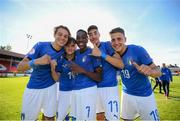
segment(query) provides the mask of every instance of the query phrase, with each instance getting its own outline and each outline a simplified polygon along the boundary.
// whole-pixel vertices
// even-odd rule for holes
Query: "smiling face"
[[[74,54],[74,53],[76,49],[76,44],[73,42],[68,43],[67,45],[65,45],[64,49],[65,47],[65,51],[67,55],[71,55]]]
[[[115,32],[115,33],[110,34],[111,38],[111,42],[112,46],[114,49],[116,51],[120,53],[123,53],[126,48],[125,41],[126,43],[126,39],[124,35],[125,34],[123,34],[119,32]]]
[[[63,47],[67,42],[68,41],[69,33],[66,29],[62,28],[59,28],[54,35],[55,39],[55,44],[59,46],[59,47]]]
[[[99,31],[96,29],[92,29],[88,32],[89,38],[92,44],[96,44],[98,46],[100,43],[100,39],[99,41],[100,36]]]
[[[78,31],[76,36],[76,40],[77,44],[80,49],[81,50],[86,48],[87,46],[88,39],[87,34],[85,31]]]

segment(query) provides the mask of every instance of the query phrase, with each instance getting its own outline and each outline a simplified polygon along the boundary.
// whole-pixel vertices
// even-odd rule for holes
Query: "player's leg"
[[[98,91],[97,95],[97,99],[96,110],[96,120],[99,121],[105,121],[105,111],[102,104],[102,100],[100,95],[99,92],[99,88],[96,90]]]
[[[136,98],[135,96],[131,95],[128,94],[122,91],[121,102],[121,112],[120,110],[121,118],[124,120],[129,120],[127,121],[132,120],[133,120],[139,116],[137,111]]]
[[[21,120],[35,120],[37,119],[40,112],[43,99],[43,95],[41,90],[37,89],[30,89],[26,88],[25,92],[24,92],[22,105]]]
[[[150,120],[159,121],[160,119],[159,120],[159,115],[156,104],[154,94],[153,92],[150,96],[144,97],[139,97],[137,101],[138,101],[138,105],[140,117],[142,120]]]
[[[162,93],[161,89],[162,85],[162,84],[159,80],[158,85],[159,83],[159,93]]]
[[[44,90],[44,98],[43,107],[42,107],[44,112],[44,116],[45,120],[55,120],[55,116],[57,109],[57,86],[58,85],[54,84],[53,85],[45,89]]]
[[[169,82],[167,82],[167,98],[169,95]]]
[[[100,113],[96,113],[96,120],[99,121],[105,121],[106,120],[105,116],[105,112],[98,112]]]
[[[165,95],[167,98],[168,94],[168,88],[167,87],[168,83],[169,82],[165,81]]]
[[[51,117],[44,116],[46,115],[44,113],[43,116],[44,120],[41,121],[55,121],[55,116]]]
[[[76,97],[75,90],[73,90],[71,91],[70,102],[70,106],[71,104],[70,108],[69,117],[72,121],[76,121],[76,106],[77,108],[76,103]]]
[[[78,120],[85,120],[87,121],[92,120],[96,120],[96,104],[97,92],[97,88],[98,87],[95,86],[91,87],[83,89],[76,91],[76,118]]]
[[[108,87],[100,88],[101,92],[100,90],[100,95],[102,99],[102,103],[105,111],[105,116],[107,120],[120,120],[120,98],[119,91],[117,86],[113,87]]]
[[[71,99],[72,91],[59,91],[59,98],[60,96],[58,103],[58,111],[57,115],[58,113],[57,120],[61,120],[62,121],[64,118],[65,120],[66,115],[70,112],[69,111],[71,104]]]
[[[158,81],[156,81],[156,83],[154,87],[153,88],[153,92],[155,89],[158,85]]]
[[[162,83],[165,96],[166,96],[166,82],[164,80],[163,83]]]

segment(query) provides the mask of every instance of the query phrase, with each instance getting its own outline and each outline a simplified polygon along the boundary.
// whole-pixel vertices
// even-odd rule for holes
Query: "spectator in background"
[[[159,85],[159,93],[162,93],[161,89],[162,85],[162,84],[161,80],[157,77],[158,78],[155,78],[156,83],[154,87],[153,88],[153,92],[158,85]]]
[[[162,90],[161,86],[162,88],[162,82],[159,77],[155,78],[156,83],[153,88],[153,92],[158,85],[159,85],[159,93],[162,93],[161,88]],[[158,65],[159,70],[160,68],[160,66]]]
[[[165,63],[163,63],[162,66],[161,70],[162,74],[162,77],[161,75],[160,79],[162,82],[164,92],[166,97],[168,98],[169,94],[169,88],[170,80],[172,82],[173,81],[171,72],[169,68],[167,68]]]

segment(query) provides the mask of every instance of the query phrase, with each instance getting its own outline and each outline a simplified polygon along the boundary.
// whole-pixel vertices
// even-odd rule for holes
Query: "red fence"
[[[17,67],[18,63],[16,62],[12,62],[8,61],[0,60],[0,73],[16,73],[17,71]]]

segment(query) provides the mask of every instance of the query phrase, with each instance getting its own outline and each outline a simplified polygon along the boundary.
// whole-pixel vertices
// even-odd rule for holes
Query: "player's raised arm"
[[[20,61],[17,67],[17,70],[20,71],[24,72],[25,71],[30,69],[31,68],[28,62],[29,62],[29,59],[26,57],[25,56],[21,62]]]
[[[122,68],[124,68],[124,65],[120,56],[118,58],[114,55],[112,56],[108,55],[103,52],[101,52],[99,48],[94,44],[93,45],[94,47],[92,51],[92,55],[94,56],[101,57],[114,66],[118,68],[124,69]]]
[[[157,66],[153,63],[151,65],[147,65],[141,64],[143,65],[138,65],[136,62],[132,61],[132,63],[137,70],[141,73],[147,76],[150,76],[154,78],[161,76],[161,72]]]
[[[20,71],[25,71],[30,69],[31,68],[35,67],[37,65],[41,65],[50,64],[51,57],[50,56],[46,54],[46,55],[43,56],[39,58],[30,60],[26,57],[19,63],[17,68],[19,72]]]
[[[51,66],[51,72],[52,78],[56,81],[58,81],[60,76],[60,75],[57,71],[56,73],[56,68],[57,64],[56,60],[51,60],[50,64]]]

